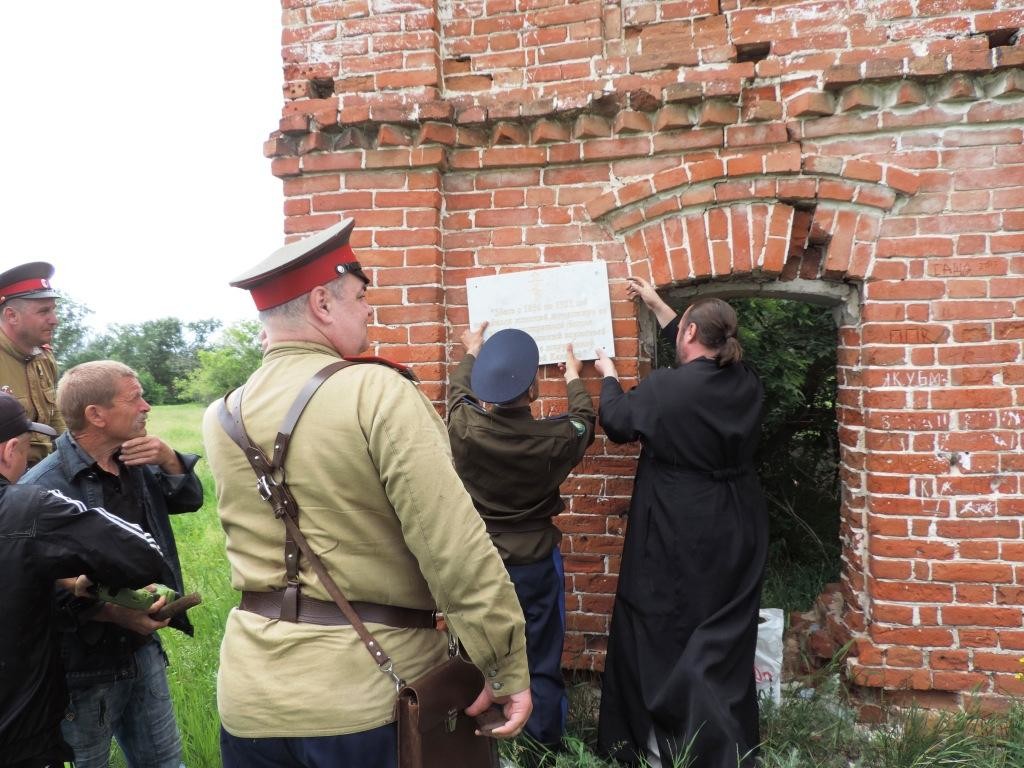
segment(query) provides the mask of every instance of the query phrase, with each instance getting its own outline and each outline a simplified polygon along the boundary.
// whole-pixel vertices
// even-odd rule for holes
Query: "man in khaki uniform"
[[[318,389],[292,433],[285,470],[299,509],[298,524],[349,601],[367,603],[385,619],[397,608],[428,618],[427,624],[365,620],[401,678],[411,681],[447,657],[447,638],[429,623],[430,610],[440,610],[488,681],[468,714],[480,714],[493,700],[503,705],[507,722],[493,734],[505,738],[519,734],[531,711],[523,616],[503,564],[453,467],[445,429],[434,408],[397,366],[376,360],[337,371]],[[391,768],[395,765],[394,680],[379,669],[311,570],[307,558],[300,558],[298,621],[284,619],[285,589],[284,526],[257,492],[252,467],[219,423],[217,402],[206,413],[203,428],[207,456],[217,485],[219,515],[226,534],[233,586],[242,592],[241,606],[229,613],[221,651],[217,692],[224,768],[263,766],[359,765],[363,768]],[[241,401],[241,414],[248,436],[270,454],[289,407],[311,376],[327,365],[367,350],[367,281],[347,241],[355,222],[348,218],[325,231],[285,247],[231,283],[250,290],[266,330],[268,345],[262,365],[228,402]]]
[[[56,298],[60,295],[52,289],[50,282],[55,267],[45,262],[33,262],[17,266],[0,274],[0,390],[12,394],[22,403],[30,420],[50,426],[59,434],[65,430],[65,424],[56,403],[57,366],[50,344],[58,319],[56,313]],[[32,432],[29,459],[30,468],[53,450],[53,440],[46,434]]]

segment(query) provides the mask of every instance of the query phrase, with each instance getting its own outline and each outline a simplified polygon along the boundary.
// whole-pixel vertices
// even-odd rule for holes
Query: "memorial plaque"
[[[609,356],[614,356],[613,338],[607,272],[607,265],[602,260],[467,279],[467,291],[470,327],[475,328],[485,320],[489,322],[485,337],[505,328],[518,328],[530,334],[538,344],[541,364],[564,362],[566,345],[571,342],[578,360],[592,360],[596,358],[595,349],[601,346]]]

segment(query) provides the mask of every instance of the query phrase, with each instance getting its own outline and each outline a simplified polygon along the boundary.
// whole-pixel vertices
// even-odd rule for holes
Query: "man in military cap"
[[[57,366],[50,344],[57,323],[56,299],[59,295],[49,284],[55,268],[46,262],[33,262],[18,266],[0,274],[0,391],[11,393],[20,401],[31,419],[49,426],[59,434],[65,430],[65,424],[56,403]],[[53,450],[52,438],[40,433],[32,433],[29,466],[33,465]]]
[[[537,395],[538,348],[532,336],[514,327],[496,332],[484,343],[485,321],[474,331],[468,330],[461,336],[466,354],[450,378],[448,428],[455,464],[512,579],[527,620],[527,643],[534,711],[524,731],[544,748],[531,756],[539,763],[553,763],[553,753],[559,749],[564,732],[567,702],[561,668],[565,621],[563,568],[559,547],[561,533],[552,520],[565,506],[558,489],[593,441],[596,416],[592,401],[579,377],[582,365],[568,344],[564,367],[569,413],[556,418],[534,419],[530,405]],[[481,401],[494,405],[489,411]]]
[[[367,278],[348,243],[354,220],[346,219],[320,233],[284,247],[231,283],[250,291],[266,331],[267,348],[260,368],[225,403],[238,411],[249,438],[271,456],[291,404],[315,373],[344,358],[358,362],[325,379],[292,429],[284,469],[298,508],[298,524],[349,601],[377,617],[365,619],[400,677],[411,681],[447,658],[447,639],[433,627],[433,609],[440,610],[488,681],[468,713],[478,715],[493,701],[503,704],[507,722],[493,733],[497,738],[518,735],[531,711],[523,618],[512,585],[452,464],[444,426],[433,407],[400,367],[375,358],[354,358],[368,348],[367,326],[372,310],[366,299]],[[222,756],[224,768],[342,764],[373,768],[393,768],[396,759],[395,682],[381,670],[302,556],[286,556],[285,527],[256,489],[254,469],[220,422],[222,400],[209,407],[202,424],[206,451],[215,481],[234,587],[242,592],[241,605],[229,613],[221,650],[218,689]],[[291,757],[301,751],[309,763]]]

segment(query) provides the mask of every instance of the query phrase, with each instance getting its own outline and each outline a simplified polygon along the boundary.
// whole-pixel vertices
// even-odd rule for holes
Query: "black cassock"
[[[604,378],[600,403],[600,424],[613,442],[641,441],[642,447],[632,496],[603,679],[598,741],[600,751],[628,763],[643,755],[652,726],[665,767],[693,741],[694,768],[737,768],[737,757],[750,753],[742,765],[754,765],[753,751],[758,743],[758,713],[753,670],[761,587],[767,551],[768,531],[765,504],[753,463],[760,430],[764,392],[758,376],[742,362],[721,368],[712,359],[699,358],[675,369],[654,370],[639,386],[624,394],[616,379]]]

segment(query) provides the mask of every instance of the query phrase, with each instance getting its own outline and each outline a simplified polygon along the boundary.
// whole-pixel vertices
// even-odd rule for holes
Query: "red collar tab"
[[[0,288],[0,304],[11,298],[14,298],[22,294],[42,290],[50,290],[51,286],[49,280],[42,278],[34,278],[17,282]]]
[[[349,245],[345,244],[293,269],[274,277],[262,284],[249,289],[258,311],[281,305],[308,292],[318,285],[323,285],[339,277],[346,272],[350,272],[365,280],[354,253]]]
[[[399,373],[404,377],[417,384],[418,379],[410,369],[402,365],[378,356],[368,356],[347,356],[343,357],[344,360],[355,363],[370,363],[379,364],[391,368]]]

